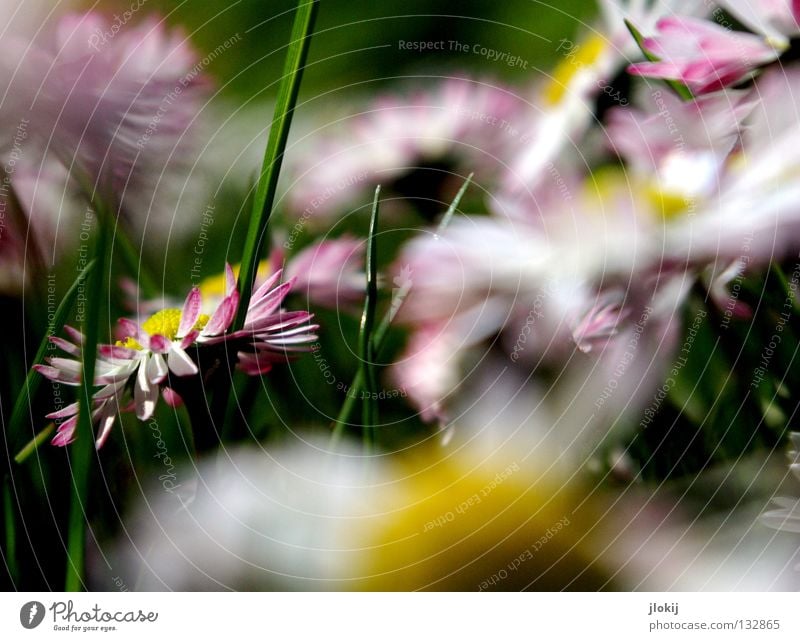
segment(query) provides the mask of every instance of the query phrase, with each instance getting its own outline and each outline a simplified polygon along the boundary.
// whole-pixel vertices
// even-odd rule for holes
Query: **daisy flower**
[[[291,287],[291,282],[280,283],[281,271],[276,272],[254,291],[242,330],[230,331],[240,301],[233,272],[229,264],[226,268],[226,293],[210,315],[202,313],[203,301],[200,289],[194,286],[187,296],[182,308],[167,308],[156,312],[141,324],[125,318],[119,321],[119,339],[113,344],[99,345],[94,385],[102,387],[94,395],[93,420],[99,424],[98,447],[103,444],[118,412],[134,410],[138,420],[147,420],[152,416],[162,389],[165,400],[172,405],[181,399],[170,384],[171,377],[190,377],[200,374],[202,353],[222,344],[227,352],[235,354],[238,368],[251,376],[268,373],[273,365],[288,353],[304,350],[307,344],[316,340],[310,314],[304,311],[284,311],[281,306]],[[49,379],[72,386],[80,385],[82,336],[74,328],[65,328],[71,340],[53,337],[52,342],[73,358],[52,357],[46,365],[36,365],[35,369]],[[78,407],[77,402],[46,417],[61,421],[54,445],[66,445],[74,439]]]
[[[84,210],[86,195],[72,194],[76,186],[96,185],[103,199],[113,211],[120,211],[140,228],[164,225],[171,233],[178,206],[201,207],[194,200],[196,192],[206,195],[205,185],[193,183],[188,189],[186,176],[193,170],[194,154],[209,87],[197,54],[182,31],[169,29],[161,19],[151,17],[138,22],[132,21],[117,29],[109,19],[96,12],[62,15],[33,39],[17,38],[14,55],[0,60],[0,70],[8,79],[0,113],[6,123],[26,123],[29,135],[22,148],[29,165],[35,168],[54,161],[69,170],[61,173],[49,171],[37,175],[37,189],[61,194],[57,211],[61,215],[80,216]],[[0,140],[2,147],[11,147],[11,141]]]
[[[254,285],[259,287],[275,274],[276,269],[282,269],[287,282],[291,285],[289,294],[302,297],[308,304],[331,309],[344,308],[348,310],[363,300],[366,278],[364,271],[365,242],[347,235],[336,239],[327,239],[315,242],[288,258],[284,259],[284,248],[274,249],[268,258],[259,262]],[[137,282],[125,277],[121,283],[126,307],[137,314],[148,315],[167,307],[179,307],[182,302],[178,299],[168,296],[143,301]],[[211,314],[225,295],[227,277],[225,271],[202,279],[197,286],[202,296],[202,312]],[[232,267],[234,275],[238,279],[240,264]]]
[[[573,201],[561,201],[561,209],[528,218],[459,217],[441,234],[417,237],[405,246],[397,262],[413,274],[414,283],[397,316],[412,332],[405,351],[389,370],[394,383],[405,391],[424,419],[444,421],[458,389],[468,372],[464,365],[472,363],[475,370],[484,364],[467,357],[491,350],[504,352],[509,366],[531,371],[546,364],[559,369],[587,354],[599,364],[593,377],[606,379],[605,361],[612,370],[618,360],[616,344],[627,345],[638,321],[645,315],[648,336],[666,334],[665,327],[678,318],[673,312],[687,289],[667,285],[687,281],[681,266],[652,271],[652,257],[658,255],[662,237],[651,231],[661,227],[653,208],[633,197],[624,182],[600,176],[589,178],[579,191],[576,185]],[[653,341],[653,349],[662,351],[665,363],[674,343]],[[633,387],[641,382],[626,365],[625,381]],[[637,363],[649,363],[644,347],[636,352]],[[660,311],[645,313],[649,307]]]
[[[628,72],[634,75],[678,81],[688,86],[695,95],[706,94],[737,83],[747,78],[755,69],[777,59],[781,54],[780,43],[770,44],[759,36],[742,32],[736,32],[712,22],[688,17],[672,16],[659,20],[656,25],[657,35],[644,39],[644,47],[659,60],[636,63],[628,67]]]
[[[601,18],[582,35],[572,40],[564,38],[554,44],[560,61],[547,78],[536,86],[530,100],[537,112],[521,131],[520,141],[524,141],[510,158],[509,167],[503,179],[503,190],[514,193],[526,192],[537,187],[547,177],[550,166],[562,160],[566,151],[574,154],[575,141],[581,138],[596,122],[596,105],[598,97],[603,96],[614,104],[627,107],[627,98],[614,82],[619,72],[640,52],[624,23],[626,18],[646,32],[652,29],[660,16],[674,14],[701,17],[711,12],[709,3],[692,0],[660,0],[653,2],[638,0],[598,0]],[[576,160],[582,164],[586,157],[580,156]]]
[[[789,38],[800,35],[800,27],[797,22],[800,15],[800,2],[795,0],[724,0],[717,0],[717,2],[749,29],[781,47],[789,47]]]
[[[425,206],[419,183],[446,177],[450,170],[465,169],[486,177],[497,173],[502,166],[501,150],[517,141],[525,101],[518,98],[512,90],[492,83],[460,78],[446,78],[433,88],[411,88],[402,95],[382,95],[359,112],[339,121],[330,131],[300,142],[299,161],[290,169],[292,184],[288,196],[290,209],[305,222],[329,218],[350,206],[364,204],[360,201],[372,185],[380,183],[386,188],[394,187],[402,193],[406,187],[413,189],[421,207]],[[440,173],[406,186],[403,180],[427,169]]]

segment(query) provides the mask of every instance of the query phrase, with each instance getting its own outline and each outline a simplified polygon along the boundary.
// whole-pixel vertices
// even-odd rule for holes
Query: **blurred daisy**
[[[92,579],[105,589],[114,587],[103,558],[137,579],[138,590],[446,590],[450,591],[661,590],[797,590],[798,574],[784,571],[793,552],[756,532],[743,509],[725,510],[723,516],[689,514],[682,500],[665,489],[656,496],[630,487],[615,491],[579,474],[566,474],[551,463],[557,455],[528,437],[528,425],[511,422],[501,431],[505,438],[489,445],[483,440],[465,439],[452,449],[423,444],[410,455],[382,455],[365,460],[352,445],[332,453],[322,441],[286,440],[267,449],[252,447],[231,450],[223,463],[215,457],[179,472],[183,488],[166,491],[160,485],[147,491],[127,517],[125,530],[113,548],[96,555]],[[192,496],[193,483],[204,488]]]
[[[645,355],[656,349],[667,363],[674,341],[676,312],[692,281],[680,264],[657,263],[663,241],[662,220],[649,200],[639,201],[622,175],[601,172],[572,187],[573,199],[560,201],[555,211],[520,213],[515,218],[461,217],[440,234],[420,236],[407,244],[397,262],[413,274],[413,285],[397,319],[413,330],[406,351],[390,369],[393,382],[406,391],[425,419],[445,420],[463,379],[479,366],[489,350],[500,350],[508,357],[507,366],[528,370],[552,368],[559,372],[581,353],[591,355],[598,378],[608,379],[606,367],[613,369],[636,331],[637,362],[649,363]],[[625,380],[638,387],[643,378],[634,376],[633,357],[627,359]],[[661,339],[651,344],[638,334]]]
[[[208,96],[208,85],[195,52],[182,32],[168,30],[162,19],[150,18],[118,28],[102,15],[92,12],[67,14],[29,40],[18,38],[15,56],[7,56],[0,62],[9,81],[0,109],[0,114],[8,123],[25,123],[30,134],[22,147],[29,164],[36,169],[36,190],[61,194],[57,211],[64,217],[80,215],[86,207],[86,192],[95,188],[114,213],[121,212],[140,230],[153,225],[169,231],[181,202],[207,192],[204,185],[186,186],[202,107]],[[66,172],[41,171],[39,167],[54,162],[61,164]],[[84,194],[78,198],[76,187]]]
[[[639,49],[625,26],[625,19],[648,32],[662,15],[704,16],[710,12],[710,4],[691,0],[659,0],[652,2],[637,0],[597,0],[602,19],[574,41],[564,38],[557,42],[556,51],[560,61],[547,80],[538,84],[530,100],[537,113],[521,130],[520,144],[511,157],[503,183],[503,190],[512,194],[527,193],[534,190],[551,175],[551,166],[562,163],[565,155],[575,156],[574,161],[582,166],[586,161],[584,144],[577,150],[577,144],[596,121],[596,101],[601,95],[613,104],[627,107],[628,99],[615,83],[615,77],[633,59],[639,55]]]
[[[94,395],[95,409],[93,416],[103,420],[97,442],[100,447],[107,437],[117,409],[125,411],[132,406],[138,419],[147,421],[152,415],[163,386],[165,386],[165,399],[172,404],[180,400],[168,377],[190,377],[199,374],[202,352],[222,343],[227,351],[236,354],[238,367],[250,376],[268,373],[279,357],[305,348],[307,344],[316,340],[310,314],[304,311],[288,312],[280,308],[292,284],[279,282],[282,273],[278,271],[254,291],[242,331],[229,331],[237,310],[239,298],[232,269],[226,266],[226,294],[210,315],[202,313],[202,293],[195,287],[187,295],[182,309],[170,308],[159,310],[141,324],[123,318],[119,322],[120,338],[114,345],[101,345],[98,350],[95,384],[103,387]],[[75,329],[67,328],[72,341],[54,337],[51,341],[73,358],[50,357],[47,365],[36,365],[35,369],[51,380],[75,386],[80,384],[82,336]],[[78,405],[74,404],[47,417],[66,421],[60,424],[54,445],[66,445],[74,439]],[[132,404],[124,400],[129,388],[132,392]]]
[[[342,210],[354,204],[360,206],[362,198],[375,183],[404,192],[401,180],[429,168],[433,173],[425,180],[419,179],[408,185],[421,208],[426,208],[424,198],[432,196],[420,191],[420,184],[432,178],[441,182],[454,171],[475,171],[484,181],[497,174],[503,162],[498,157],[500,150],[515,139],[520,110],[524,105],[510,89],[481,81],[458,78],[446,78],[430,89],[410,89],[403,95],[383,95],[362,111],[339,123],[333,131],[298,142],[300,158],[289,171],[293,178],[288,194],[290,210],[305,220],[313,221],[344,213]]]
[[[437,446],[422,448],[412,457],[382,456],[366,461],[353,446],[330,452],[322,442],[294,440],[267,449],[245,448],[231,451],[229,464],[222,466],[203,460],[197,469],[183,473],[208,489],[189,500],[177,493],[158,491],[135,509],[129,536],[121,538],[114,554],[127,573],[140,577],[139,589],[207,590],[252,588],[263,590],[518,590],[597,589],[611,579],[612,570],[600,556],[607,539],[588,535],[599,521],[613,522],[602,509],[604,501],[596,491],[589,501],[574,478],[562,477],[510,447],[501,454],[462,449],[450,456]],[[530,549],[527,564],[516,559]],[[534,543],[540,542],[541,552],[533,552]]]
[[[697,264],[718,264],[721,272],[726,270],[733,261],[745,259],[749,270],[767,264],[773,260],[779,260],[800,248],[800,184],[794,179],[800,169],[800,122],[797,118],[800,92],[800,66],[788,65],[781,68],[770,69],[758,78],[747,100],[754,103],[744,121],[739,140],[725,160],[714,185],[705,198],[687,200],[683,206],[673,210],[676,214],[665,230],[664,253],[671,258]],[[737,109],[737,97],[733,96],[731,103]]]
[[[797,22],[800,15],[800,4],[795,0],[725,0],[717,0],[717,2],[753,32],[761,35],[781,48],[788,47],[790,38],[800,34],[800,27]]]
[[[712,92],[737,83],[749,77],[754,70],[777,59],[786,43],[768,43],[762,37],[742,32],[736,32],[712,22],[683,16],[670,16],[659,20],[656,25],[657,35],[644,39],[643,46],[659,60],[632,64],[628,68],[628,73],[647,77],[674,80],[686,85],[696,95]]]

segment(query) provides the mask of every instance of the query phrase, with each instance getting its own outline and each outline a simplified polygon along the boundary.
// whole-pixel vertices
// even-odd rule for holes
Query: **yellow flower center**
[[[655,182],[643,181],[631,173],[627,174],[617,168],[601,168],[593,173],[584,185],[583,197],[589,211],[609,212],[614,210],[618,202],[625,204],[631,201],[641,215],[655,221],[660,221],[668,223],[690,215],[695,206],[695,199],[690,194],[662,186]]]
[[[593,35],[582,42],[560,50],[559,53],[565,57],[556,67],[553,72],[550,80],[545,87],[543,93],[544,99],[548,105],[555,106],[560,103],[569,89],[569,85],[578,74],[585,68],[594,66],[608,47],[607,41],[601,35]]]
[[[204,278],[199,284],[199,288],[204,297],[210,298],[219,297],[223,297],[226,293],[226,275],[224,271]],[[259,262],[256,277],[256,281],[264,281],[272,272],[272,268],[268,258]],[[235,277],[238,278],[241,265],[238,264],[231,266]]]
[[[116,340],[115,345],[119,347],[123,347],[136,350],[142,350],[143,346],[134,339],[130,337],[127,337],[123,340]]]
[[[657,185],[649,185],[646,189],[646,195],[656,214],[660,214],[661,218],[665,221],[671,221],[679,218],[684,214],[691,210],[693,203],[693,199],[685,194],[659,188]]]
[[[142,329],[150,335],[161,335],[170,340],[176,340],[179,329],[182,311],[176,308],[166,308],[155,313],[142,324]],[[117,341],[115,345],[119,346],[139,350],[143,349],[142,345],[132,337],[127,337],[123,340]],[[202,330],[208,322],[210,318],[208,314],[200,314],[193,328],[196,330]]]

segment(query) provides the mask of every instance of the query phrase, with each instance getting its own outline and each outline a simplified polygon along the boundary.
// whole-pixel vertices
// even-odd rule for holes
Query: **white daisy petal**
[[[196,365],[184,350],[173,344],[168,353],[167,362],[170,370],[178,376],[188,376],[198,374],[198,369]]]

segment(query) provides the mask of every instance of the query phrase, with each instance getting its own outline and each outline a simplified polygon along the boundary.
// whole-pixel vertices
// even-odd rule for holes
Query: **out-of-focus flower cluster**
[[[546,541],[565,561],[555,572],[544,555],[514,578],[523,588],[535,569],[545,586],[612,586],[627,549],[648,549],[643,569],[662,549],[636,535],[620,546],[615,528],[584,541],[605,501],[591,502],[567,537],[552,537],[551,527],[579,502],[568,479],[591,467],[604,447],[645,429],[677,384],[703,320],[710,316],[729,322],[752,319],[758,310],[738,295],[741,281],[800,253],[800,65],[794,61],[800,28],[800,1],[598,0],[601,16],[586,33],[553,43],[559,64],[530,85],[512,86],[467,73],[408,80],[361,103],[341,107],[305,105],[291,140],[265,246],[253,283],[242,283],[228,241],[239,233],[238,217],[215,243],[225,252],[225,270],[184,283],[177,276],[154,295],[129,272],[121,280],[118,303],[129,312],[91,354],[84,353],[87,333],[70,325],[56,329],[49,342],[64,353],[33,365],[35,371],[56,383],[81,389],[86,362],[95,364],[90,403],[99,448],[123,412],[148,422],[160,402],[188,408],[194,426],[227,414],[205,406],[205,393],[234,368],[253,378],[267,373],[325,337],[321,319],[334,310],[353,328],[368,289],[362,228],[376,185],[381,185],[380,226],[402,238],[380,255],[379,301],[369,300],[362,317],[361,357],[382,351],[378,333],[393,332],[391,363],[360,362],[352,388],[333,378],[353,398],[383,400],[380,390],[357,387],[380,380],[402,391],[412,423],[426,436],[429,423],[443,432],[429,466],[390,461],[377,475],[412,469],[399,490],[374,488],[366,505],[400,505],[374,518],[375,528],[351,524],[365,512],[353,487],[363,471],[336,459],[343,486],[293,497],[291,474],[274,463],[278,504],[299,515],[255,507],[259,499],[222,478],[217,489],[244,516],[256,514],[279,539],[309,534],[310,559],[281,558],[282,543],[271,542],[243,564],[275,563],[286,577],[305,563],[310,575],[287,583],[305,587],[318,577],[342,588],[386,587],[385,575],[406,589],[426,587],[431,573],[446,587],[479,586],[491,578],[504,525]],[[148,17],[112,31],[106,18],[91,12],[61,16],[13,35],[0,63],[3,171],[0,184],[0,289],[16,295],[71,248],[66,225],[90,236],[100,222],[120,230],[120,252],[144,263],[153,229],[162,250],[212,191],[198,166],[220,175],[258,176],[258,166],[214,167],[213,145],[207,139],[212,85],[185,34]],[[175,541],[196,572],[170,577],[170,586],[194,588],[216,573],[247,585],[251,571],[207,554],[193,526],[230,538],[233,551],[249,537],[219,518],[214,502],[201,492],[191,514],[181,500]],[[449,504],[430,499],[453,485],[470,500],[491,485],[492,498],[459,522],[464,539],[500,518],[476,549],[492,563],[468,567],[469,544],[433,570],[416,564],[451,550],[438,531]],[[76,440],[80,405],[75,401],[45,414],[56,424],[55,446]],[[327,481],[328,454],[301,455],[286,447],[282,455],[316,485]],[[790,532],[800,531],[797,500],[780,498],[762,522]],[[777,337],[797,309],[798,269],[786,287],[788,309],[773,310]],[[395,544],[398,557],[359,555],[356,575],[342,561],[357,544],[369,549]],[[250,488],[270,485],[253,456],[240,457]],[[609,475],[629,480],[637,476],[625,453],[617,451]],[[450,461],[441,454],[455,434],[470,455]],[[328,530],[306,517],[319,507],[339,520]],[[156,559],[171,556],[161,531],[147,545]],[[386,315],[373,336],[372,302]],[[263,409],[250,397],[242,420]],[[505,465],[501,481],[488,469],[493,460]],[[497,443],[524,456],[497,456]],[[640,523],[658,520],[649,504]],[[768,394],[790,396],[780,381]],[[227,382],[211,395],[226,402]],[[526,511],[503,516],[520,499]],[[416,552],[396,542],[423,541]],[[614,504],[612,521],[629,515]],[[546,460],[551,477],[535,477]],[[347,424],[346,400],[336,428]],[[376,425],[362,425],[367,444]]]

